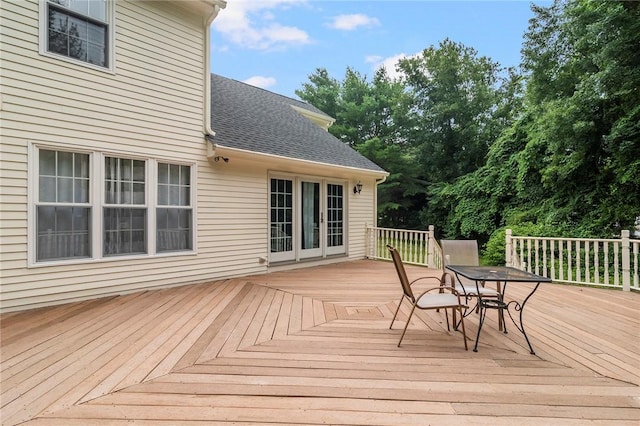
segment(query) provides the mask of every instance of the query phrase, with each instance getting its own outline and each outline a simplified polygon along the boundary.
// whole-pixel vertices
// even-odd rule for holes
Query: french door
[[[330,181],[322,178],[294,177],[270,177],[270,262],[287,261],[295,261],[308,258],[316,258],[345,253],[345,216],[344,183]]]

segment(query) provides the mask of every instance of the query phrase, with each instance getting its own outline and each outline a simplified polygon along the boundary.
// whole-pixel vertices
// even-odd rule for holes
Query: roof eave
[[[383,170],[375,170],[357,167],[339,165],[289,157],[252,151],[236,148],[223,146],[213,142],[211,138],[208,138],[209,145],[207,155],[210,159],[216,156],[228,157],[236,157],[246,159],[251,159],[259,161],[272,161],[276,160],[280,162],[301,165],[312,168],[330,168],[334,170],[339,170],[345,174],[369,175],[378,178],[385,178],[390,174]]]

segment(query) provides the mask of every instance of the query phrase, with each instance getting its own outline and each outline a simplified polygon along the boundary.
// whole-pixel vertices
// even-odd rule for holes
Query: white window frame
[[[94,158],[93,154],[84,150],[55,149],[47,147],[41,147],[41,149],[56,152],[56,153],[63,152],[74,154],[87,155],[89,162],[89,196],[87,202],[76,202],[75,200],[71,202],[51,201],[42,201],[40,198],[40,150],[38,149],[32,163],[36,166],[29,169],[33,171],[32,181],[29,186],[32,190],[31,199],[29,205],[30,217],[33,223],[31,230],[33,244],[28,246],[33,249],[31,254],[33,261],[39,264],[58,263],[72,263],[86,261],[92,259],[95,254],[95,244],[93,243],[94,227],[94,218],[96,214],[93,201],[94,192],[93,190]],[[37,261],[38,245],[38,208],[41,206],[72,207],[78,207],[89,208],[90,214],[89,228],[90,232],[89,240],[90,246],[89,250],[91,255],[87,257],[75,257]]]
[[[326,231],[325,232],[325,241],[326,253],[328,256],[333,255],[341,255],[346,254],[347,244],[347,224],[348,214],[347,210],[348,204],[348,198],[347,200],[348,193],[347,189],[349,185],[347,181],[341,180],[325,179],[324,183],[325,193],[325,203],[327,203],[325,210],[325,219],[324,219]],[[329,236],[329,215],[328,194],[327,189],[328,185],[338,186],[342,187],[342,245],[336,246],[329,246],[328,238]]]
[[[152,158],[119,152],[91,151],[81,147],[56,145],[29,141],[28,149],[28,191],[27,195],[28,211],[27,231],[28,235],[27,255],[29,268],[44,267],[62,265],[120,261],[132,259],[138,259],[197,255],[197,189],[196,185],[198,169],[195,162],[163,158]],[[39,202],[39,149],[84,154],[88,154],[90,158],[90,183],[89,206],[91,210],[91,258],[84,258],[37,261],[37,206]],[[115,255],[105,256],[103,252],[103,208],[109,206],[105,202],[105,157],[111,157],[146,161],[145,172],[145,208],[147,209],[146,234],[147,253]],[[192,214],[192,250],[156,252],[156,210],[159,206],[157,202],[157,163],[164,163],[190,167],[190,206]]]
[[[149,241],[150,225],[149,221],[150,209],[149,201],[151,189],[149,188],[150,172],[150,161],[146,159],[120,155],[114,155],[104,154],[102,157],[103,172],[101,178],[102,191],[100,203],[100,214],[103,221],[101,231],[101,256],[107,258],[115,257],[146,256],[150,253]],[[144,252],[126,253],[122,254],[116,253],[105,254],[105,236],[106,232],[104,220],[105,213],[105,209],[145,210],[145,213],[145,231]],[[144,163],[144,194],[142,203],[128,202],[122,203],[118,201],[107,202],[107,192],[105,188],[107,182],[105,164],[107,158],[111,158],[117,160],[117,170],[119,171],[125,161],[138,161]],[[116,176],[114,181],[117,186],[130,182],[120,180],[120,176]],[[135,181],[133,175],[134,171],[132,166],[131,173],[131,184],[133,185]],[[130,196],[133,198],[135,194],[132,190]],[[120,193],[118,188],[115,193]]]
[[[115,11],[116,5],[116,1],[110,0],[106,0],[106,14],[104,23],[107,30],[107,46],[106,59],[109,64],[105,67],[97,65],[64,55],[48,51],[48,7],[49,0],[39,0],[39,54],[43,56],[104,72],[115,74],[116,69],[115,62],[115,43],[116,39],[115,35],[116,15]]]
[[[158,231],[157,222],[158,209],[189,211],[191,215],[191,249],[181,250],[166,250],[159,253],[157,241],[154,245],[156,251],[158,255],[165,254],[179,253],[194,250],[196,237],[195,230],[195,210],[193,206],[194,202],[194,184],[193,175],[195,166],[192,164],[182,164],[174,162],[157,160],[159,161],[154,162],[155,166],[154,176],[156,177],[155,183],[156,187],[153,193],[155,197],[154,208],[153,214],[155,223],[154,228],[154,238],[157,238]],[[168,204],[160,204],[159,199],[158,187],[160,186],[159,177],[159,164],[166,164],[170,166],[189,167],[189,203],[176,205]],[[169,189],[172,185],[171,182],[166,183]],[[178,187],[182,186],[179,182]]]

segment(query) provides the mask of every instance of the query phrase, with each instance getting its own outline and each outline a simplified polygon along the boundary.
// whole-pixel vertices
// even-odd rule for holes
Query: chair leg
[[[444,312],[445,310],[445,315],[447,326],[447,330],[450,331],[451,331],[451,329],[449,323],[448,311],[445,307]],[[453,315],[454,320],[455,322],[455,312]]]
[[[458,326],[457,319],[457,309],[453,308],[455,309],[452,309],[453,317],[453,321],[452,323],[454,327],[454,331],[457,331]],[[462,316],[462,311],[461,313],[461,318]]]
[[[499,309],[498,312],[498,327],[499,331],[503,331],[506,335],[506,328],[504,322],[504,317],[501,309]],[[501,302],[502,302],[502,297],[498,296],[497,295],[497,300]]]
[[[461,318],[460,323],[462,327],[463,336],[465,348],[466,351],[468,351],[468,345],[466,336],[466,332],[464,322],[464,317],[461,307],[460,310]],[[455,310],[454,308],[454,314],[455,312],[456,308]]]
[[[390,325],[389,329],[392,329],[393,324],[398,313],[403,300],[404,300],[404,297],[402,297],[398,303],[398,306],[396,310]]]
[[[397,346],[400,347],[400,345],[406,332],[408,326],[410,322],[410,320],[412,316],[416,306],[414,303],[413,305],[407,320],[403,331]]]

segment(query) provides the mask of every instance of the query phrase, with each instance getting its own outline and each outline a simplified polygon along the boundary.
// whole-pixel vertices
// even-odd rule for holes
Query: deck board
[[[212,423],[275,424],[484,424],[552,424],[637,425],[640,420],[640,369],[637,364],[640,341],[640,294],[562,285],[542,285],[526,307],[525,322],[537,355],[530,355],[524,339],[508,321],[508,335],[499,331],[495,313],[488,314],[477,353],[464,350],[461,333],[447,330],[444,312],[422,311],[415,313],[401,347],[396,347],[410,308],[405,301],[391,330],[389,326],[401,293],[392,263],[371,261],[350,262],[101,299],[0,316],[0,400],[2,424],[118,424],[134,420],[140,424]],[[470,347],[474,343],[479,318],[474,313],[465,320]],[[516,284],[508,289],[508,297],[523,298],[531,287]],[[439,275],[439,271],[409,266],[409,276]]]

